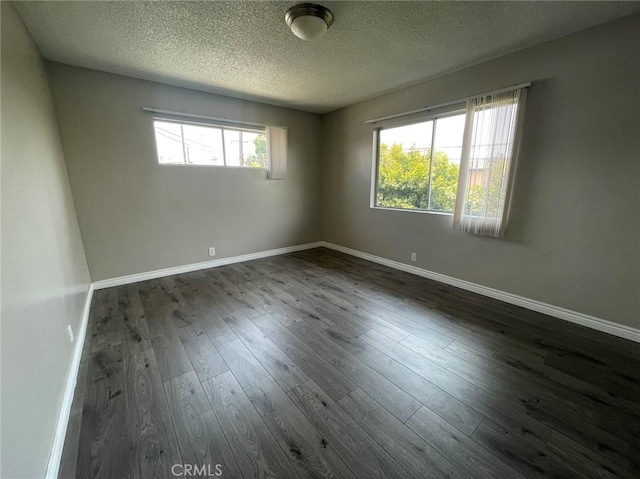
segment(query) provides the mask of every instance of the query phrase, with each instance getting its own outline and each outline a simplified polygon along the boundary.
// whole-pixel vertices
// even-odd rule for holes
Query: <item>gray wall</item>
[[[88,287],[89,276],[71,195],[45,68],[21,21],[9,3],[1,2],[1,151],[2,275],[1,287],[2,301],[1,385],[2,461],[0,476],[4,478],[27,478],[44,477],[74,346],[68,340],[66,326],[70,323],[77,334]]]
[[[640,31],[640,15],[634,16],[572,35],[339,110],[324,117],[323,184],[323,240],[409,264],[410,252],[418,252],[418,267],[631,326],[640,327]],[[364,120],[456,99],[527,81],[534,82],[528,100],[522,149],[517,173],[512,216],[505,239],[476,237],[452,230],[452,216],[369,209],[372,150],[372,127],[364,125]]]
[[[299,244],[320,240],[321,192],[320,137],[321,121],[319,116],[298,111],[57,64],[50,64],[54,95],[70,180],[92,279],[98,280]],[[265,180],[265,170],[233,168],[161,165],[157,163],[151,116],[141,110],[144,105],[175,111],[285,126],[289,129],[288,177],[285,181]],[[208,246],[216,246],[216,258],[208,257]]]

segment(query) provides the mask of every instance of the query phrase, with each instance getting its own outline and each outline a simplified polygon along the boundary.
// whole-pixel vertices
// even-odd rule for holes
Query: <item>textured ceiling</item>
[[[322,113],[428,78],[640,11],[639,2],[321,2],[334,12],[335,22],[326,35],[316,41],[304,42],[293,36],[284,22],[284,13],[294,2],[245,1],[137,2],[48,2],[14,2],[43,57],[53,61]]]

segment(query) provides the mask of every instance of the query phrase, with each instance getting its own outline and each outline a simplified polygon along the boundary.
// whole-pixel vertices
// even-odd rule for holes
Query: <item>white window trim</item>
[[[227,165],[224,137],[224,130],[241,131],[266,135],[267,126],[260,126],[256,124],[234,123],[230,121],[224,121],[215,119],[183,117],[173,114],[163,114],[161,115],[153,115],[151,125],[153,132],[154,144],[156,155],[156,163],[161,167],[179,167],[224,168],[248,170],[263,171],[269,171],[269,164],[265,167],[251,167],[236,165]],[[201,126],[222,129],[223,165],[207,164],[179,163],[161,163],[159,159],[159,153],[155,129],[155,121],[172,122],[171,123]]]
[[[157,141],[154,130],[154,142],[157,160],[157,164],[163,166],[185,166],[209,168],[213,166],[228,168],[240,168],[247,170],[266,171],[267,179],[285,180],[288,158],[288,130],[286,126],[271,124],[269,125],[210,116],[186,113],[152,107],[141,107],[144,112],[153,114],[158,119],[172,120],[184,123],[193,122],[197,124],[210,125],[228,129],[237,129],[254,132],[264,132],[267,138],[267,146],[268,152],[266,168],[249,167],[232,165],[226,165],[226,156],[223,151],[225,165],[204,165],[169,163],[159,163]],[[284,146],[275,153],[270,145],[270,130],[275,131],[284,131]],[[278,161],[272,161],[272,154],[280,154]],[[223,150],[224,148],[224,136],[223,138]]]
[[[453,105],[447,105],[447,109],[438,113],[431,111],[427,113],[421,112],[420,116],[412,116],[411,119],[403,118],[394,118],[377,124],[373,130],[373,143],[372,166],[370,202],[370,209],[414,213],[430,214],[453,217],[454,212],[424,209],[419,209],[399,208],[376,205],[378,182],[379,158],[379,143],[380,131],[386,128],[393,128],[445,118],[466,113],[466,103],[455,102]],[[435,140],[433,137],[432,144]]]
[[[187,119],[166,115],[152,115],[153,120],[169,122],[188,125],[192,125],[216,128],[238,131],[243,131],[255,133],[266,133],[266,125],[262,126],[257,125],[253,126],[230,122],[200,120],[194,119]]]

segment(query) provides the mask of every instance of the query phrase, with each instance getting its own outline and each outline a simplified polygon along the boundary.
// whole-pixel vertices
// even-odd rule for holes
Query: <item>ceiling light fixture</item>
[[[333,22],[334,17],[330,10],[321,5],[310,3],[301,3],[293,6],[285,13],[285,21],[290,28],[294,35],[303,40],[312,40],[324,35]]]

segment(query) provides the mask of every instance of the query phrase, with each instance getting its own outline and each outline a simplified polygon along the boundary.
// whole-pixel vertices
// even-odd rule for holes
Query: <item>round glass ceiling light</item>
[[[310,3],[301,3],[291,7],[285,14],[285,21],[295,35],[302,40],[312,40],[324,35],[333,22],[334,17],[330,10],[321,5]]]

